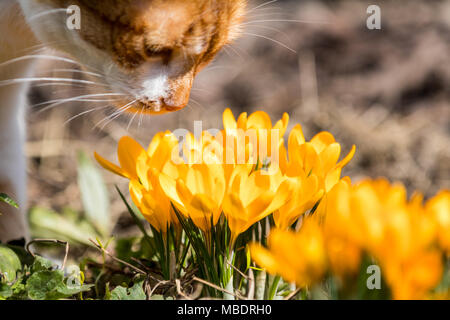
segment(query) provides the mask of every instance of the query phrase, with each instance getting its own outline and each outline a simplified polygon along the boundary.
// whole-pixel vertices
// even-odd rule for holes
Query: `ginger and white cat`
[[[221,48],[239,35],[240,23],[245,13],[246,0],[0,0],[0,193],[7,193],[16,199],[21,207],[20,211],[0,203],[0,242],[27,237],[27,228],[25,220],[26,194],[25,161],[22,150],[25,137],[26,94],[33,72],[34,59],[32,53],[37,46],[43,44],[68,55],[86,69],[100,76],[95,80],[102,83],[98,94],[110,93],[118,98],[117,107],[124,111],[158,114],[179,110],[187,104],[194,76],[210,62]],[[67,27],[66,7],[77,5],[81,10],[81,28],[73,30]]]

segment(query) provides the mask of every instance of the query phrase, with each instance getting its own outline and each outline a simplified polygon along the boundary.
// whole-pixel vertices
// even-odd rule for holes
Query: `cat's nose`
[[[144,96],[141,101],[146,105],[147,105],[149,109],[156,112],[160,112],[164,104],[164,102],[163,98],[156,98],[152,97]]]
[[[170,99],[166,99],[162,97],[160,98],[148,97],[144,96],[141,100],[141,101],[146,107],[147,110],[151,112],[157,113],[164,112],[173,112],[181,109],[185,106],[175,105],[173,104]]]

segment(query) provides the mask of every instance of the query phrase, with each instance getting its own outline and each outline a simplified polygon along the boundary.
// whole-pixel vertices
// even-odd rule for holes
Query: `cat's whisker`
[[[260,13],[252,15],[247,15],[245,22],[242,23],[249,22],[264,19],[281,19],[286,16],[284,13],[280,12],[272,12],[270,13]]]
[[[127,126],[127,129],[125,130],[129,131],[130,128],[132,123],[137,115],[137,113],[134,113],[131,118]],[[144,107],[141,108],[143,109]],[[141,111],[142,114],[142,109]]]
[[[109,100],[103,99],[105,100],[84,99],[79,99],[81,100],[64,100],[46,107],[45,107],[37,112],[38,114],[46,111],[50,109],[69,102],[88,102],[92,103],[109,102],[115,102],[120,100]]]
[[[78,64],[77,62],[71,59],[67,58],[49,55],[46,55],[33,54],[29,55],[26,55],[6,61],[0,64],[0,68],[14,63],[32,59],[45,59],[49,60],[60,61],[74,64]]]
[[[283,19],[269,19],[265,20],[255,20],[242,23],[238,26],[242,26],[258,23],[278,22],[285,23],[295,23],[314,24],[329,24],[331,23],[327,21],[309,20],[301,20]]]
[[[85,99],[81,96],[72,98],[64,99],[60,99],[49,102],[40,103],[32,107],[35,107],[39,105],[42,105],[52,103],[38,111],[38,113],[41,113],[53,108],[58,107],[56,106],[62,105],[69,102],[94,102],[92,103],[101,102],[111,102],[120,101],[117,99]],[[90,95],[86,95],[87,98]],[[91,95],[94,96],[96,95]],[[100,96],[102,95],[97,95]]]
[[[110,116],[108,121],[107,121],[102,125],[100,129],[102,130],[110,123],[115,120],[128,110],[133,106],[131,105],[121,110],[118,114],[111,118],[111,116]],[[107,117],[105,120],[108,119]]]
[[[10,85],[25,83],[37,82],[42,81],[46,81],[58,83],[67,83],[86,84],[99,86],[108,87],[108,85],[95,82],[87,80],[83,80],[64,78],[39,77],[35,78],[21,78],[13,79],[1,80],[0,83],[0,87]]]
[[[245,60],[245,59],[242,55],[237,49],[233,47],[234,46],[230,44],[225,46],[224,47],[224,48],[231,49],[231,50],[239,59],[244,60]]]
[[[30,17],[29,20],[30,21],[32,21],[40,18],[47,15],[57,13],[66,12],[67,14],[67,8],[59,8],[57,9],[53,9],[41,12],[41,13],[35,15]]]
[[[199,102],[191,98],[190,101],[191,102],[195,103],[201,110],[205,110],[204,106]]]
[[[81,74],[95,76],[93,77],[106,78],[102,75],[97,73],[81,70],[75,69],[55,69],[51,71],[54,72],[64,72],[77,73]]]
[[[233,58],[230,53],[228,49],[228,45],[226,45],[221,49],[223,49],[223,53],[224,52],[229,56],[227,57]],[[206,69],[204,70],[202,71],[204,72],[208,70]]]
[[[253,36],[265,39],[273,42],[277,44],[294,53],[297,53],[297,51],[291,48],[285,44],[279,41],[269,37],[263,35],[251,33],[242,33],[245,35]]]
[[[30,107],[36,107],[57,102],[64,100],[65,101],[70,101],[80,99],[84,99],[97,97],[114,96],[124,96],[124,94],[114,93],[104,93],[100,94],[94,94],[82,95],[74,97],[69,98],[52,100],[39,103],[35,104],[32,106]]]
[[[140,113],[139,122],[138,124],[138,128],[140,128],[142,124],[143,120],[144,112],[144,106],[142,106]]]
[[[250,27],[253,27],[267,30],[274,31],[284,36],[287,41],[291,41],[290,37],[284,32],[276,28],[260,25],[255,25]]]
[[[38,87],[55,86],[73,87],[80,88],[85,88],[85,86],[84,85],[80,85],[67,83],[38,83],[40,84],[35,84],[32,86],[36,88]]]
[[[121,107],[109,116],[108,116],[99,122],[94,126],[94,128],[97,127],[104,122],[107,121],[100,129],[103,130],[105,126],[118,117],[124,112],[131,108],[133,104],[139,100],[140,99],[136,99],[132,101]]]
[[[232,43],[232,44],[227,45],[235,54],[243,60],[246,60],[246,58],[251,59],[251,56],[244,50],[238,46],[237,45],[236,43]]]
[[[65,57],[56,56],[52,55],[36,54],[40,51],[45,51],[45,47],[37,50],[31,54],[26,55],[6,61],[0,64],[0,67],[2,67],[15,63],[31,59],[40,59],[58,61],[79,65],[80,64],[76,61]],[[104,77],[101,73],[102,71],[98,69],[88,65],[83,65],[87,69],[91,69],[98,72],[93,72],[81,70],[77,70],[80,72],[93,75],[99,77]]]
[[[265,7],[278,1],[279,0],[270,0],[257,6],[253,8],[249,9],[248,13],[250,13],[257,10]]]
[[[81,112],[70,118],[64,122],[64,125],[66,125],[73,121],[74,120],[87,114],[110,107],[110,105],[105,105],[105,106],[93,108],[86,111]]]
[[[198,92],[211,93],[211,91],[203,88],[192,88],[191,90],[194,92]]]

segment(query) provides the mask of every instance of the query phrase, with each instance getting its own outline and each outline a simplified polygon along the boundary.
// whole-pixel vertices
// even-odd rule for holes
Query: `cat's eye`
[[[165,63],[169,61],[173,53],[173,49],[171,48],[158,48],[150,46],[149,46],[145,48],[145,53],[146,57],[151,58],[162,58]]]

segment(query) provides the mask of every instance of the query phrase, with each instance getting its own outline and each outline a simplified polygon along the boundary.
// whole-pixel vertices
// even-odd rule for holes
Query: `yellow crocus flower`
[[[353,158],[356,148],[354,145],[351,150],[342,160],[338,162],[341,152],[341,148],[340,144],[336,142],[333,136],[327,132],[322,132],[313,137],[310,142],[306,142],[301,127],[298,123],[292,130],[289,136],[288,143],[288,150],[285,149],[284,145],[280,145],[280,165],[283,173],[291,177],[315,174],[319,179],[320,187],[326,192],[330,191],[333,186],[341,179],[341,170]]]
[[[446,254],[450,256],[450,190],[443,190],[436,195],[427,202],[425,207],[427,212],[434,220],[437,226],[438,232],[438,238],[440,245],[446,252]]]
[[[238,235],[245,231],[254,224],[280,208],[292,195],[292,185],[289,180],[284,179],[279,170],[276,174],[267,174],[262,170],[252,171],[254,166],[246,164],[247,165],[237,165],[232,174],[228,189],[223,204],[223,210],[232,234],[231,240],[232,244]]]
[[[190,218],[196,226],[205,232],[209,231],[211,227],[211,222],[214,226],[218,221],[222,211],[222,202],[224,197],[226,186],[223,166],[218,158],[214,154],[209,154],[207,161],[190,165],[182,164],[178,165],[179,172],[176,178],[167,175],[163,173],[160,176],[160,182],[163,189],[166,194],[181,213]]]
[[[129,137],[124,137],[120,139],[118,146],[118,155],[120,167],[112,163],[95,153],[96,159],[104,168],[124,177],[130,179],[129,188],[132,199],[143,215],[150,224],[159,231],[166,232],[167,228],[171,223],[178,224],[178,220],[175,215],[172,209],[168,198],[163,191],[160,184],[159,179],[160,172],[172,161],[172,157],[177,153],[173,151],[177,146],[177,139],[169,132],[156,134],[149,146],[147,151],[138,143],[133,139]]]
[[[283,144],[283,137],[287,129],[289,118],[288,114],[284,113],[281,119],[273,126],[272,122],[268,114],[262,111],[257,111],[248,116],[247,113],[242,113],[236,121],[230,109],[226,109],[223,114],[223,123],[224,129],[222,132],[222,138],[230,139],[221,143],[225,146],[234,145],[235,158],[242,158],[246,160],[240,161],[240,164],[247,162],[249,157],[264,163],[269,157],[273,163],[279,161],[272,152],[278,152],[281,144]],[[245,144],[243,149],[236,147],[241,144]],[[241,154],[242,150],[246,151],[245,155]],[[253,154],[249,155],[250,150]],[[275,137],[276,141],[272,141]]]
[[[145,149],[137,142],[130,137],[126,136],[120,139],[118,145],[118,158],[120,165],[120,167],[103,158],[95,152],[94,155],[99,164],[108,170],[116,174],[124,177],[130,179],[138,179],[136,165],[138,157],[146,153]]]
[[[417,196],[408,202],[406,195],[406,190],[402,184],[391,184],[385,179],[363,181],[354,187],[344,182],[338,182],[334,188],[329,192],[324,200],[324,232],[327,251],[331,267],[334,273],[340,276],[358,272],[360,255],[365,252],[375,259],[380,266],[384,277],[392,292],[394,299],[415,299],[424,298],[439,282],[443,272],[442,255],[434,246],[437,236],[435,225],[421,203],[421,197]]]
[[[287,179],[291,182],[292,190],[292,195],[273,215],[274,221],[276,226],[281,229],[287,229],[303,214],[307,211],[313,208],[316,203],[323,197],[323,190],[319,189],[319,184],[318,179],[315,175],[311,175],[308,177],[288,177]]]
[[[289,282],[294,282],[300,287],[305,287],[311,285],[320,280],[326,270],[326,254],[323,235],[320,227],[314,220],[306,219],[303,224],[300,232],[295,232],[279,229],[272,229],[269,235],[267,249],[260,244],[254,243],[250,245],[250,251],[252,259],[269,273],[275,275],[279,275]]]
[[[328,259],[332,273],[343,279],[348,276],[358,274],[362,255],[362,241],[364,241],[364,236],[357,222],[351,215],[350,196],[351,184],[346,180],[338,182],[324,198],[321,202],[314,216],[320,218],[317,220],[323,219],[324,236]]]

